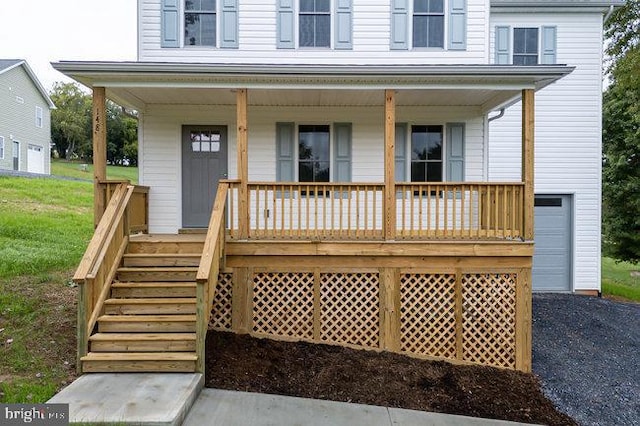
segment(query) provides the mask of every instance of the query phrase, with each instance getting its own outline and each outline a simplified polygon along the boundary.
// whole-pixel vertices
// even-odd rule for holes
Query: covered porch
[[[531,371],[531,264],[533,253],[534,92],[572,71],[568,66],[514,67],[510,66],[268,67],[244,67],[229,65],[119,63],[59,63],[55,67],[94,89],[94,117],[95,217],[98,230],[105,220],[108,199],[114,200],[105,177],[105,97],[140,111],[142,120],[141,150],[153,150],[157,132],[146,124],[170,122],[174,133],[180,135],[180,125],[227,125],[233,161],[227,161],[227,168],[214,176],[200,258],[194,280],[197,284],[196,354],[202,354],[207,327],[281,339],[297,339],[382,350]],[[284,180],[276,164],[277,124],[295,117],[297,108],[315,111],[314,120],[290,119],[296,123],[335,123],[355,122],[352,136],[375,165],[365,172],[364,161],[348,163],[355,170],[348,180],[339,179],[337,148],[332,148],[330,183]],[[467,136],[462,175],[442,173],[440,181],[408,181],[412,166],[399,160],[398,150],[411,148],[411,136],[406,132],[400,149],[398,123],[430,124],[430,118],[448,111],[440,121],[444,139],[451,123],[475,129],[475,140]],[[522,179],[517,182],[486,182],[487,114],[522,99]],[[143,172],[142,184],[148,185],[148,209],[136,217],[147,217],[146,228],[154,232],[186,228],[179,211],[162,223],[153,219],[182,204],[185,164],[170,180],[178,189],[171,194],[158,172]],[[98,292],[106,294],[115,274],[106,274]],[[129,225],[121,226],[122,240],[136,241]],[[119,266],[128,250],[124,246],[111,260]],[[99,296],[90,308],[94,322],[101,308]],[[340,112],[353,111],[355,116],[329,116],[333,107]],[[205,361],[199,356],[196,369],[202,369]],[[116,223],[112,209],[107,222]]]

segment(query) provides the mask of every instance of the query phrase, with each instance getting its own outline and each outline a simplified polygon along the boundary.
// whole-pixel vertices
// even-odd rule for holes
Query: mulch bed
[[[453,365],[442,361],[425,361],[391,353],[349,349],[341,347],[300,342],[282,342],[223,332],[209,331],[206,344],[206,387],[284,395],[403,408],[513,421],[559,425],[577,425],[570,417],[557,411],[551,402],[542,394],[538,380],[534,375],[489,367]]]

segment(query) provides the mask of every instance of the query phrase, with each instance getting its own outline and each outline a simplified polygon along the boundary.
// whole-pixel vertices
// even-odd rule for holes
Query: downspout
[[[505,108],[501,108],[496,116],[490,117],[487,120],[489,123],[495,120],[499,119],[503,117],[505,113]]]
[[[505,108],[501,108],[498,114],[492,117],[488,117],[488,113],[485,117],[485,149],[483,150],[484,160],[483,158],[484,168],[483,166],[484,172],[484,177],[485,181],[488,181],[489,175],[489,124],[493,121],[502,118],[505,114]]]
[[[603,20],[603,23],[606,23],[612,14],[613,14],[614,10],[614,6],[612,5],[610,5],[609,9],[605,16]]]

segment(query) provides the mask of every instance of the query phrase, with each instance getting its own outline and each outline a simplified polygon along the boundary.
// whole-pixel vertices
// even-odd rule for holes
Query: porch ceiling
[[[572,72],[574,68],[562,65],[525,67],[496,65],[350,66],[299,65],[253,65],[117,62],[62,62],[51,64],[58,70],[89,87],[106,87],[108,97],[119,103],[144,111],[148,104],[205,105],[236,105],[235,88],[249,88],[249,106],[384,106],[384,89],[397,89],[396,104],[400,106],[410,105],[453,106],[476,106],[487,112],[517,100],[523,89],[541,89]]]

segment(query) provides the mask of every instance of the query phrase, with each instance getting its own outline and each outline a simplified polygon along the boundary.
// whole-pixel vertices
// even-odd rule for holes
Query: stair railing
[[[148,207],[147,200],[148,188],[134,186],[121,181],[111,192],[109,202],[80,263],[72,280],[79,286],[77,339],[78,347],[78,359],[77,364],[78,372],[82,373],[81,358],[88,353],[89,340],[98,318],[102,314],[105,301],[110,293],[111,285],[126,249],[131,231],[146,230],[146,222],[143,227],[138,223],[140,218],[148,218]],[[134,225],[129,219],[135,215]]]
[[[196,330],[196,350],[197,358],[196,371],[204,374],[205,358],[205,341],[211,314],[211,305],[214,298],[220,270],[224,265],[226,203],[229,186],[228,182],[221,182],[218,186],[216,196],[211,215],[202,255],[196,279],[197,285]]]

